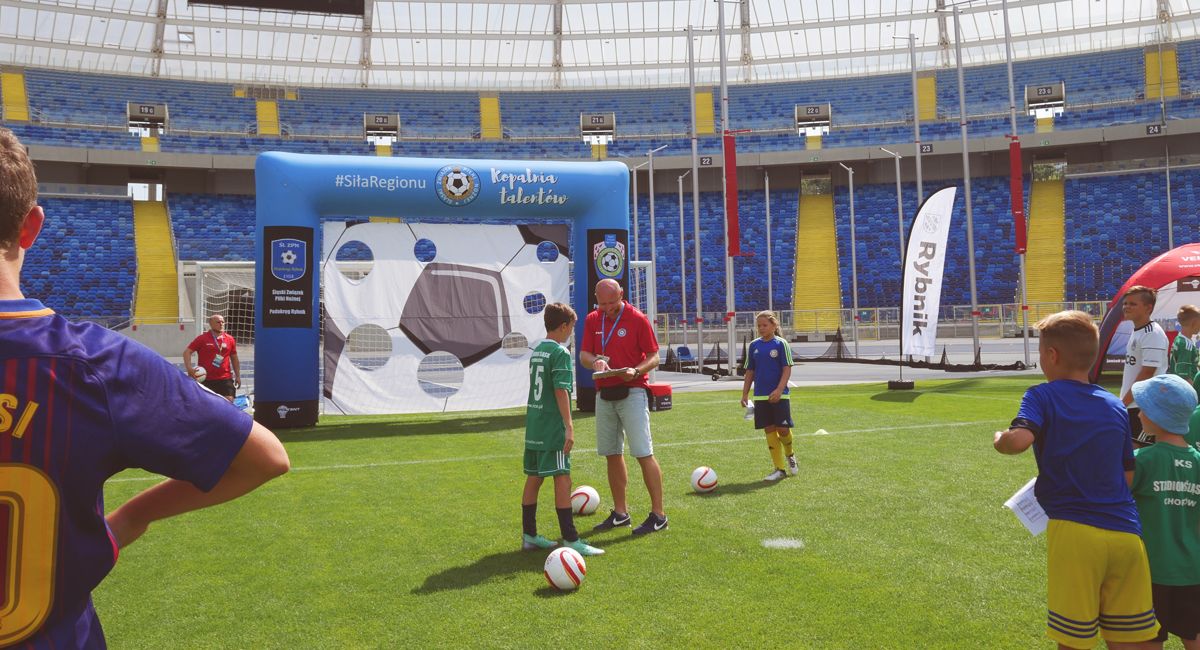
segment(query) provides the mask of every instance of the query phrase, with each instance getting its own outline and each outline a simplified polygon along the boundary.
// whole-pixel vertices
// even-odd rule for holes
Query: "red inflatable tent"
[[[1107,358],[1124,357],[1129,336],[1132,331],[1132,323],[1123,319],[1120,303],[1126,291],[1132,286],[1143,285],[1157,290],[1157,299],[1152,319],[1159,322],[1172,338],[1177,328],[1176,317],[1179,308],[1186,304],[1200,305],[1200,243],[1191,243],[1176,248],[1161,255],[1144,265],[1125,282],[1110,302],[1108,311],[1100,327],[1100,353],[1094,364],[1091,375],[1093,381],[1097,380]]]

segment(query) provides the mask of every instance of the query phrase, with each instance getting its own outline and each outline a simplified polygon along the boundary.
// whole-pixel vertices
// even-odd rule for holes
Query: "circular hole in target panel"
[[[354,328],[348,335],[344,353],[355,367],[367,371],[373,371],[385,366],[392,354],[392,339],[388,332],[383,327],[373,324],[365,324]]]
[[[419,364],[417,372],[417,380],[421,389],[432,397],[439,398],[447,398],[456,394],[461,388],[464,377],[464,369],[462,364],[456,356],[448,352],[442,351],[434,351],[424,357]]]
[[[335,253],[335,264],[339,272],[348,280],[355,282],[360,281],[368,275],[373,268],[374,259],[372,251],[368,245],[360,241],[349,241],[339,247]]]
[[[523,297],[523,305],[526,312],[531,315],[535,315],[542,312],[547,304],[544,294],[538,291],[531,291]]]
[[[542,241],[537,248],[537,259],[541,262],[545,262],[547,263],[556,261],[559,256],[559,250],[556,244],[550,241]]]
[[[502,340],[502,349],[507,356],[513,359],[518,359],[525,356],[530,352],[529,343],[526,337],[520,332],[513,331],[507,334]]]
[[[431,262],[437,257],[437,250],[436,246],[432,240],[425,238],[421,238],[414,244],[414,254],[417,260],[426,263]]]

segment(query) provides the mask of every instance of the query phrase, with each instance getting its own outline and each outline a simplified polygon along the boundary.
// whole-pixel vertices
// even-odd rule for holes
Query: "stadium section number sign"
[[[259,155],[256,164],[256,226],[255,309],[256,419],[274,428],[310,426],[316,422],[321,397],[318,320],[321,267],[313,262],[320,239],[315,235],[323,217],[402,217],[406,222],[447,221],[470,223],[487,219],[512,220],[527,223],[573,222],[570,246],[573,260],[588,261],[588,273],[575,273],[574,308],[580,316],[575,339],[582,340],[582,316],[592,309],[594,281],[610,277],[624,284],[628,276],[629,180],[628,167],[615,161],[577,162],[395,158],[313,155],[271,152]],[[589,403],[594,387],[590,374],[577,369],[579,401]],[[502,294],[514,302],[509,312],[528,309],[527,296]],[[431,266],[442,262],[422,259],[431,275],[440,276],[455,269]],[[458,274],[461,278],[490,281],[477,273]],[[418,260],[429,252],[417,251]]]

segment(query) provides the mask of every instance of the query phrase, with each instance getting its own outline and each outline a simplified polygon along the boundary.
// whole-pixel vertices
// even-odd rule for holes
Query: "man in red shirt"
[[[623,299],[623,290],[616,280],[604,279],[596,285],[595,292],[598,308],[585,317],[580,357],[581,364],[597,372],[624,368],[624,374],[597,379],[596,422],[598,454],[606,458],[608,478],[614,504],[613,512],[594,529],[600,531],[631,525],[626,500],[627,472],[624,457],[624,438],[628,437],[631,454],[638,460],[651,500],[651,513],[643,523],[632,531],[635,536],[667,529],[668,522],[663,507],[662,471],[653,454],[648,411],[647,374],[659,364],[657,340],[653,328],[644,314]]]
[[[198,336],[188,345],[183,354],[184,364],[188,375],[195,377],[200,368],[207,373],[202,385],[232,402],[241,383],[240,366],[234,337],[224,331],[225,319],[221,314],[215,314],[209,318],[210,330]],[[197,367],[193,367],[192,358],[193,352],[198,355]]]

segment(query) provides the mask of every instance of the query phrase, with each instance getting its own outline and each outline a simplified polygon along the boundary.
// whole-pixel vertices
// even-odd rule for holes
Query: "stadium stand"
[[[688,90],[684,89],[500,92],[503,139],[481,141],[479,93],[306,88],[277,104],[282,137],[258,136],[255,99],[237,96],[232,85],[26,69],[24,73],[31,122],[5,121],[26,143],[137,151],[143,144],[124,130],[126,101],[168,103],[172,127],[158,142],[163,152],[254,155],[266,150],[357,155],[376,153],[360,136],[362,112],[399,112],[403,136],[392,148],[392,156],[583,159],[592,153],[577,137],[579,112],[616,112],[618,139],[607,148],[608,157],[638,157],[663,144],[662,156],[690,154]],[[1166,248],[1164,183],[1161,172],[1074,179],[1065,182],[1063,291],[1065,300],[1105,300],[1135,268]],[[796,151],[806,146],[791,124],[794,104],[830,101],[834,106],[834,128],[823,138],[822,147],[875,146],[912,141],[910,76],[896,75],[735,86],[729,90],[733,126],[755,130],[738,137],[739,152]],[[71,227],[52,225],[47,236],[61,238],[53,247],[91,252],[90,267],[64,260],[32,259],[31,282],[43,282],[36,292],[57,298],[73,317],[128,318],[131,296],[101,283],[105,273],[133,273],[132,211],[128,202],[49,198],[56,213],[69,216]],[[1055,121],[1055,130],[1158,121],[1161,108],[1157,100],[1144,100],[1143,53],[1138,48],[1016,63],[1016,86],[1063,79],[1068,89],[1068,110]],[[171,224],[180,260],[248,260],[253,257],[252,196],[170,194]],[[893,307],[899,287],[894,185],[859,185],[856,194],[860,306]],[[1010,303],[1016,300],[1018,278],[1008,206],[1008,180],[999,177],[972,179],[979,303]],[[677,195],[668,191],[656,197],[659,311],[679,313],[681,282],[694,311],[691,198],[684,196],[684,239],[679,239]],[[743,245],[751,253],[734,261],[737,306],[743,309],[763,308],[768,304],[763,192],[743,191],[740,196]],[[792,309],[799,197],[794,189],[772,194],[773,302],[777,309]],[[1000,136],[1008,131],[1004,65],[967,68],[967,101],[971,137]],[[701,238],[705,310],[709,319],[726,308],[720,193],[702,194]],[[1166,101],[1168,120],[1200,116],[1200,39],[1177,44],[1182,96]],[[1192,240],[1200,222],[1200,170],[1181,170],[1172,175],[1176,244]],[[935,73],[938,119],[922,123],[922,141],[957,140],[957,82],[952,69]],[[969,303],[964,218],[954,222],[943,305]],[[851,306],[848,196],[845,187],[836,187],[833,202],[842,306]],[[101,269],[80,280],[81,296],[66,298],[69,284],[54,282],[68,267]],[[639,196],[638,246],[644,259],[650,256],[647,196]],[[717,155],[721,140],[710,134],[699,139],[700,154]],[[910,220],[917,206],[914,185],[904,185],[905,215]],[[1019,115],[1019,132],[1035,132],[1034,119]],[[94,231],[105,233],[109,243],[73,237]],[[109,215],[101,231],[86,225],[97,214]],[[677,261],[682,245],[688,266],[681,276]]]
[[[1139,265],[1166,249],[1164,179],[1159,173],[1138,173],[1118,176],[1067,180],[1065,288],[1067,300],[1105,300]],[[45,198],[44,203],[51,218],[43,236],[51,238],[54,250],[70,251],[56,260],[35,251],[29,256],[29,292],[48,296],[54,307],[75,318],[128,320],[133,285],[109,280],[137,272],[133,246],[133,210],[128,201]],[[253,197],[233,195],[172,194],[168,202],[180,260],[250,260],[253,256]],[[855,194],[860,307],[893,307],[898,288],[897,233],[893,184],[859,185]],[[1013,303],[1018,282],[1009,213],[1007,178],[974,178],[972,185],[979,303]],[[745,309],[766,308],[767,296],[765,241],[765,195],[757,190],[739,193],[743,247],[752,253],[735,261],[736,304]],[[798,194],[793,190],[771,193],[774,304],[779,309],[791,309],[798,209]],[[660,194],[656,203],[656,258],[658,262],[658,300],[660,312],[680,312],[678,203],[675,194]],[[701,238],[705,312],[710,314],[725,309],[720,193],[701,193]],[[1200,225],[1200,170],[1180,170],[1172,175],[1176,245],[1194,240]],[[965,219],[954,224],[943,304],[968,304]],[[850,308],[849,200],[846,187],[836,187],[834,199],[842,305]],[[694,310],[691,195],[684,195],[684,239],[689,312]],[[639,196],[638,247],[645,259],[650,252],[648,204],[645,194]],[[904,184],[906,228],[916,207],[916,185]],[[1146,215],[1163,222],[1146,225]]]
[[[244,261],[254,259],[254,227],[255,201],[254,196],[198,194],[171,194],[168,199],[173,231],[180,261]]]
[[[1069,300],[1108,300],[1130,275],[1148,261],[1168,249],[1164,174],[1147,172],[1103,177],[1066,179],[1066,291]],[[1172,213],[1176,246],[1197,241],[1200,223],[1196,200],[1200,191],[1200,170],[1189,169],[1172,172]]]
[[[168,103],[171,129],[161,138],[161,151],[253,155],[265,150],[369,155],[375,150],[360,139],[363,112],[400,113],[403,130],[392,155],[559,158],[591,158],[591,149],[577,140],[580,112],[616,112],[618,140],[608,147],[608,157],[638,155],[666,143],[665,156],[690,153],[688,91],[681,88],[591,91],[500,92],[501,139],[481,140],[480,97],[477,93],[354,89],[301,89],[290,98],[274,102],[282,137],[258,136],[256,100],[237,96],[232,85],[27,69],[24,73],[33,122],[18,133],[28,143],[122,149],[140,149],[140,143],[124,135],[126,101]],[[805,148],[791,123],[795,104],[831,102],[834,112],[833,129],[823,139],[822,148],[886,145],[912,141],[910,77],[906,73],[734,86],[730,90],[730,126],[755,131],[739,138],[739,150],[749,152],[787,151]],[[1161,116],[1158,101],[1144,99],[1143,52],[1139,47],[1114,51],[1023,61],[1013,65],[1016,86],[1062,80],[1067,85],[1067,112],[1055,121],[1054,129],[1072,129],[1155,121]],[[972,137],[999,136],[1008,132],[1006,74],[1003,64],[966,68],[967,109]],[[959,138],[957,84],[954,69],[936,71],[937,120],[922,121],[922,141],[953,140]],[[1168,119],[1200,116],[1200,99],[1190,95],[1199,85],[1200,40],[1178,43],[1182,96],[1167,101]],[[1036,133],[1035,121],[1021,112],[1017,125],[1020,133]],[[717,138],[701,137],[702,152],[720,151]]]
[[[165,103],[169,106],[171,127],[176,129],[246,133],[256,120],[254,100],[234,97],[233,85],[112,75],[80,74],[32,68],[27,68],[25,74],[30,106],[40,112],[44,121],[86,125],[123,127],[126,122],[126,102]]]
[[[29,250],[22,276],[22,290],[28,295],[38,296],[45,304],[68,318],[92,320],[114,326],[129,320],[136,269],[132,202],[125,200],[79,199],[43,197],[38,202],[44,207],[47,217],[38,245]]]

